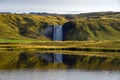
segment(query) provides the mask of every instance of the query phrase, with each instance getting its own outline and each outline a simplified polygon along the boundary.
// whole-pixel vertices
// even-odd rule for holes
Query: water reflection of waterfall
[[[59,26],[54,26],[54,31],[53,40],[56,41],[62,41],[62,25],[57,25]],[[62,58],[62,54],[57,53],[55,54],[54,55],[54,62],[57,63],[62,63],[63,62]]]

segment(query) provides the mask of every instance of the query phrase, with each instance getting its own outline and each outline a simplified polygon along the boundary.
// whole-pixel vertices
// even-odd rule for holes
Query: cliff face
[[[88,19],[82,19],[71,21],[68,22],[63,25],[64,40],[76,40],[80,41],[87,40],[119,40],[120,38],[119,33],[120,35],[120,19],[114,18],[101,18],[93,19],[95,18],[92,18]]]
[[[58,16],[42,16],[30,14],[0,14],[0,38],[9,39],[34,39],[45,40],[52,39],[53,25],[55,25],[62,24],[66,22],[66,19],[62,17]]]
[[[79,41],[88,40],[119,40],[120,38],[119,33],[120,35],[120,12],[95,12],[93,13],[86,13],[75,15],[66,15],[65,17],[70,20],[70,21],[64,24],[63,26],[63,30],[64,36],[63,34],[64,40],[75,40]]]
[[[63,39],[66,40],[78,41],[89,40],[119,40],[120,38],[119,33],[120,35],[120,13],[115,12],[117,13],[111,12],[104,13],[100,12],[102,13],[90,13],[75,15],[45,15],[27,14],[0,14],[0,39],[29,39],[46,40],[52,40],[53,36],[53,25],[63,25]],[[72,21],[67,21],[70,20]]]

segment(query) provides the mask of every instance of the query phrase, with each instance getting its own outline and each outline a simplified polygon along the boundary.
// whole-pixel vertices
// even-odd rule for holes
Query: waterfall
[[[57,25],[59,26],[54,26],[54,27],[53,40],[56,41],[62,41],[62,25]],[[63,62],[62,59],[62,54],[57,53],[55,54],[54,55],[54,62],[57,63],[62,63]]]

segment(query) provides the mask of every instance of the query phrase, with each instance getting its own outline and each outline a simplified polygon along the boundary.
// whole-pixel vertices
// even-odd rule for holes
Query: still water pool
[[[118,71],[94,71],[80,70],[76,70],[72,69],[74,70],[32,70],[34,71],[30,70],[17,70],[11,71],[13,70],[9,71],[0,71],[0,80],[120,80],[120,72]]]

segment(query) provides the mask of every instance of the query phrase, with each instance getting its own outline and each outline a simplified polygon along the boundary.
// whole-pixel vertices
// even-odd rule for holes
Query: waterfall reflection
[[[62,25],[57,25],[59,26],[54,26],[54,30],[53,39],[55,41],[62,41]],[[62,63],[63,62],[62,59],[62,54],[61,54],[57,53],[59,54],[54,54],[54,63]]]

